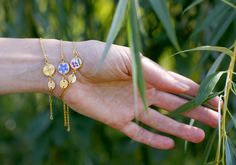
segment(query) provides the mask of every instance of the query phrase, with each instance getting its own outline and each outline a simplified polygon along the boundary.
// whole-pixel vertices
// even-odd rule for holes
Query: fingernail
[[[187,85],[177,81],[176,84],[177,87],[185,91],[189,90],[191,88]]]

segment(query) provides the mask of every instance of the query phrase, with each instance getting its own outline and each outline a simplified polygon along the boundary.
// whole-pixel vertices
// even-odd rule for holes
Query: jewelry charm
[[[54,75],[55,71],[55,69],[54,65],[50,64],[46,62],[43,68],[43,71],[44,75],[49,77]]]
[[[82,65],[82,60],[78,57],[78,53],[76,50],[75,54],[76,56],[71,60],[70,64],[71,68],[75,70],[79,69]]]
[[[72,74],[68,76],[68,79],[69,83],[75,83],[77,79],[75,74],[73,72]]]
[[[61,89],[66,89],[67,88],[69,84],[67,80],[66,79],[62,79],[60,82],[60,85]]]
[[[70,67],[68,63],[64,62],[60,63],[58,67],[58,71],[60,74],[65,75],[70,71]]]
[[[82,61],[80,57],[79,58],[79,54],[75,47],[75,43],[73,43],[73,53],[75,57],[71,60],[70,65],[73,71],[71,75],[69,75],[68,80],[70,83],[75,83],[77,79],[76,76],[76,72],[82,65]]]

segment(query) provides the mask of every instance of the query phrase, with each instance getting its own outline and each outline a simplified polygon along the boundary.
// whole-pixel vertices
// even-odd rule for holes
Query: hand
[[[174,147],[174,142],[171,138],[151,132],[143,128],[134,122],[136,113],[134,111],[131,63],[131,58],[129,48],[115,45],[112,46],[106,59],[102,67],[95,73],[95,68],[99,62],[105,45],[105,43],[97,41],[85,41],[78,44],[78,49],[84,64],[78,74],[78,81],[70,86],[67,90],[63,99],[69,106],[77,112],[104,123],[122,132],[134,140],[146,144],[155,148],[164,149],[170,149]],[[199,86],[189,79],[175,73],[166,71],[157,64],[145,57],[141,57],[147,89],[146,94],[148,102],[148,106],[153,105],[157,106],[168,111],[173,111],[188,100],[173,95],[182,93],[194,96],[197,93]],[[199,128],[185,124],[179,122],[166,116],[151,108],[145,111],[140,97],[138,103],[138,117],[139,121],[159,131],[196,143],[201,142],[204,138],[204,131]],[[183,113],[182,115],[195,119],[212,127],[217,127],[217,112],[205,107],[199,107],[191,111]],[[217,106],[217,98],[210,101],[210,105]]]

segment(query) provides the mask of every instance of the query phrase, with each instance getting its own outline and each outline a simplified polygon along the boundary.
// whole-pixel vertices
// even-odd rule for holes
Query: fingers
[[[183,76],[173,72],[169,71],[168,72],[169,74],[179,81],[180,81],[185,84],[189,86],[189,88],[186,92],[185,90],[185,93],[190,95],[192,96],[196,96],[199,88],[199,85],[193,81]],[[218,103],[219,97],[216,97],[208,101],[209,103],[210,104],[215,107],[219,106],[218,105]]]
[[[196,143],[198,143],[202,141],[204,139],[205,135],[204,131],[199,128],[181,123],[174,120],[164,115],[163,115],[156,111],[150,108],[149,109],[148,111],[144,111],[140,114],[139,118],[141,122],[153,128],[162,132],[167,133],[186,140],[189,141]]]
[[[122,132],[132,139],[138,142],[140,142],[155,148],[162,149],[162,150],[171,149],[174,147],[174,141],[170,138],[153,133],[141,127],[132,121],[128,123],[122,128],[119,130]]]
[[[189,87],[185,84],[171,76],[170,74],[157,64],[145,57],[142,57],[142,61],[144,74],[145,80],[150,84],[156,88],[165,91],[172,93],[182,93],[189,90]]]
[[[178,108],[180,106],[187,102],[188,101],[184,99],[172,94],[157,90],[157,91],[152,93],[152,96],[149,96],[149,104],[151,104],[166,110],[171,112]],[[184,116],[195,119],[199,121],[212,127],[217,127],[217,122],[218,124],[217,118],[218,120],[218,114],[217,112],[205,107],[200,106],[192,110],[182,113]]]
[[[144,73],[145,80],[150,84],[156,88],[166,92],[178,94],[179,93],[183,93],[188,94],[192,96],[196,96],[199,88],[199,85],[193,81],[185,77],[180,75],[173,72],[169,72],[165,70],[157,64],[149,59],[145,57],[142,57],[142,61]],[[217,96],[209,101],[209,102],[212,106],[217,107],[219,98]]]

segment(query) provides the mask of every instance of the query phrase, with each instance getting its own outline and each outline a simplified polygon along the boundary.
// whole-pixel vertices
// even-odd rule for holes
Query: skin
[[[188,101],[174,94],[186,94],[196,96],[199,85],[187,78],[173,72],[167,71],[149,59],[143,56],[141,58],[146,85],[146,95],[148,102],[148,111],[144,110],[141,99],[138,96],[138,112],[134,112],[131,60],[130,50],[126,47],[115,45],[112,46],[104,63],[98,71],[96,67],[100,60],[105,44],[103,42],[91,40],[92,41],[75,42],[83,62],[83,66],[77,73],[77,81],[66,90],[63,96],[63,101],[75,111],[79,113],[94,119],[120,131],[135,141],[160,149],[172,149],[174,146],[174,141],[169,137],[152,132],[142,127],[133,121],[137,115],[140,122],[157,130],[183,139],[191,142],[198,143],[204,139],[205,135],[203,130],[194,126],[190,126],[179,122],[149,107],[154,105],[168,111],[173,111],[178,107]],[[0,76],[3,77],[0,81],[0,94],[4,94],[24,92],[35,92],[48,93],[47,83],[48,79],[42,74],[42,68],[44,64],[44,58],[40,48],[38,39],[6,39],[2,38],[0,41],[0,65],[2,68],[0,71]],[[195,119],[203,123],[212,127],[216,127],[218,115],[214,110],[201,106],[188,112],[181,114],[184,116]],[[50,62],[56,66],[60,61],[60,42],[57,40],[48,39],[43,41]],[[65,59],[68,61],[73,58],[72,51],[73,44],[70,42],[64,42]],[[208,102],[213,106],[217,107],[218,102],[218,98],[214,98]],[[57,85],[54,94],[57,98],[60,95],[61,91]],[[61,78],[57,73],[55,79],[58,85]],[[13,64],[16,67],[8,67]]]

